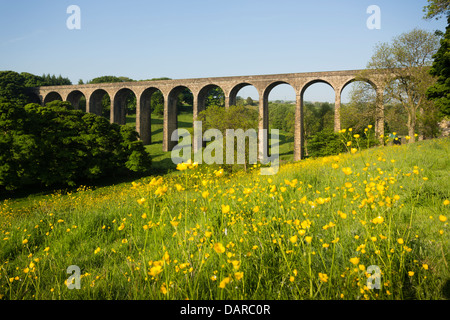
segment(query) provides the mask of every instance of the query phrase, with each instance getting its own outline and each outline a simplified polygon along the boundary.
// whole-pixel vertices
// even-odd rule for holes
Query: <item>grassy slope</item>
[[[68,195],[56,194],[31,198],[24,201],[5,201],[0,208],[0,295],[9,299],[73,299],[117,299],[309,299],[440,299],[449,297],[446,291],[450,277],[448,266],[449,253],[448,221],[440,221],[439,216],[449,217],[449,205],[444,205],[444,200],[450,198],[450,140],[427,141],[398,147],[376,148],[357,153],[285,164],[275,176],[259,176],[257,167],[253,172],[218,177],[207,167],[171,173],[158,182],[149,178],[94,190],[87,188]],[[81,290],[68,290],[64,284],[68,276],[66,270],[69,265],[77,265],[82,269]],[[377,264],[381,270],[381,290],[367,290],[366,267]],[[345,175],[342,168],[351,168],[352,173]],[[383,222],[378,224],[371,222],[382,216]]]

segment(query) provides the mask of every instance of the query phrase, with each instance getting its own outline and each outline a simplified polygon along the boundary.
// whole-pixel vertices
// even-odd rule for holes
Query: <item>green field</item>
[[[59,192],[3,201],[0,207],[0,295],[2,299],[322,299],[448,299],[450,294],[448,218],[450,214],[450,139],[437,139],[399,146],[379,147],[342,155],[283,164],[276,175],[261,176],[257,165],[248,172],[225,173],[203,165],[182,171],[175,171],[161,177],[147,177],[133,182],[95,188],[81,186],[77,191],[66,194]],[[75,265],[81,269],[80,289],[69,289],[65,284],[68,278],[67,267]],[[154,118],[155,142],[161,139],[160,123]],[[162,159],[167,155],[155,149],[155,160]],[[380,288],[368,288],[379,279]],[[150,150],[161,147],[156,144],[150,146]]]
[[[171,153],[162,151],[163,131],[163,120],[162,116],[152,115],[151,121],[152,143],[146,147],[152,158],[154,168],[161,169],[161,170],[174,169],[175,167],[170,157]],[[280,130],[279,136],[280,140],[279,149],[280,161],[288,161],[293,160],[293,153],[294,145],[292,136],[285,132]],[[192,133],[192,127],[193,117],[192,113],[187,113],[183,112],[178,115],[178,127],[187,129]],[[135,115],[129,115],[127,118],[127,124],[135,127]]]

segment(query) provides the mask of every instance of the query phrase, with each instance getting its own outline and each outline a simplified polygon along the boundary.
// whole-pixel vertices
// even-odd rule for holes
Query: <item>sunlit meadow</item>
[[[68,194],[56,193],[26,201],[6,200],[0,205],[0,298],[5,299],[378,299],[448,299],[450,274],[448,266],[449,256],[448,218],[450,214],[450,139],[438,139],[399,146],[377,147],[361,151],[358,137],[348,132],[340,132],[350,152],[345,154],[284,164],[275,176],[261,176],[258,164],[248,172],[229,173],[220,168],[189,163],[178,166],[178,171],[164,176],[149,177],[129,183],[100,188],[81,187],[75,192]],[[66,270],[72,264],[81,268],[81,289],[68,289],[66,283],[70,275]],[[372,274],[367,273],[368,266],[378,266],[381,271],[380,289],[369,288]]]

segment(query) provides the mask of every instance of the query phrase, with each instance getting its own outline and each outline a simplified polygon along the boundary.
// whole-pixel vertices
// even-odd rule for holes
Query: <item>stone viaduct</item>
[[[136,129],[145,145],[151,143],[151,118],[150,103],[152,94],[159,90],[164,98],[163,141],[163,151],[170,151],[178,143],[170,140],[171,134],[177,127],[177,115],[176,108],[178,94],[187,87],[193,94],[193,119],[205,108],[205,99],[212,88],[219,87],[223,90],[225,97],[225,108],[235,104],[238,91],[245,86],[252,85],[256,88],[259,94],[259,112],[260,116],[259,129],[268,129],[269,120],[268,99],[271,90],[278,85],[285,84],[292,86],[296,93],[294,145],[294,160],[302,160],[303,132],[303,94],[310,85],[320,82],[330,85],[335,90],[335,110],[334,129],[338,132],[341,128],[340,117],[341,94],[345,86],[354,81],[359,80],[369,82],[377,92],[378,102],[376,116],[375,130],[378,136],[384,132],[384,108],[382,104],[382,96],[384,88],[380,77],[373,73],[369,77],[361,78],[361,70],[297,73],[265,75],[202,78],[127,82],[39,87],[29,89],[30,93],[35,95],[41,104],[56,100],[69,101],[77,110],[81,96],[86,98],[86,112],[102,115],[101,99],[105,94],[109,95],[111,102],[110,122],[125,124],[126,118],[125,101],[129,94],[133,93],[136,97]],[[260,131],[259,140],[259,155],[266,154],[264,139],[268,139]],[[194,152],[199,149],[194,140]]]

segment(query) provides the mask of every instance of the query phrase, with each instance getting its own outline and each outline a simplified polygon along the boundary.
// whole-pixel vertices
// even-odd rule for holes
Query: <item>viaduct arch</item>
[[[340,117],[341,95],[343,89],[353,81],[366,81],[376,90],[378,103],[375,130],[378,136],[384,132],[384,108],[382,104],[383,85],[380,77],[375,72],[364,78],[360,78],[361,70],[296,73],[265,75],[241,76],[185,79],[145,81],[57,86],[50,86],[30,88],[30,93],[38,97],[41,105],[54,100],[67,100],[77,109],[82,95],[86,100],[86,112],[102,115],[101,102],[104,95],[108,94],[111,101],[110,121],[121,124],[125,123],[126,99],[129,94],[134,94],[136,98],[136,129],[145,145],[151,143],[150,101],[153,94],[157,91],[161,91],[164,101],[163,140],[163,151],[170,151],[177,143],[170,140],[172,132],[177,128],[177,114],[176,106],[178,94],[185,88],[189,89],[193,95],[193,114],[194,120],[205,107],[205,99],[212,88],[219,87],[223,90],[225,98],[225,107],[236,104],[236,97],[239,90],[248,85],[254,86],[259,93],[259,112],[260,116],[259,129],[259,151],[260,157],[267,153],[267,136],[262,135],[262,129],[268,129],[269,122],[268,115],[268,98],[272,89],[281,84],[288,84],[296,91],[296,98],[294,137],[294,160],[299,160],[303,158],[303,94],[310,85],[319,82],[325,83],[331,86],[335,92],[335,109],[334,130],[338,132],[341,128]],[[194,145],[194,152],[201,146]]]

